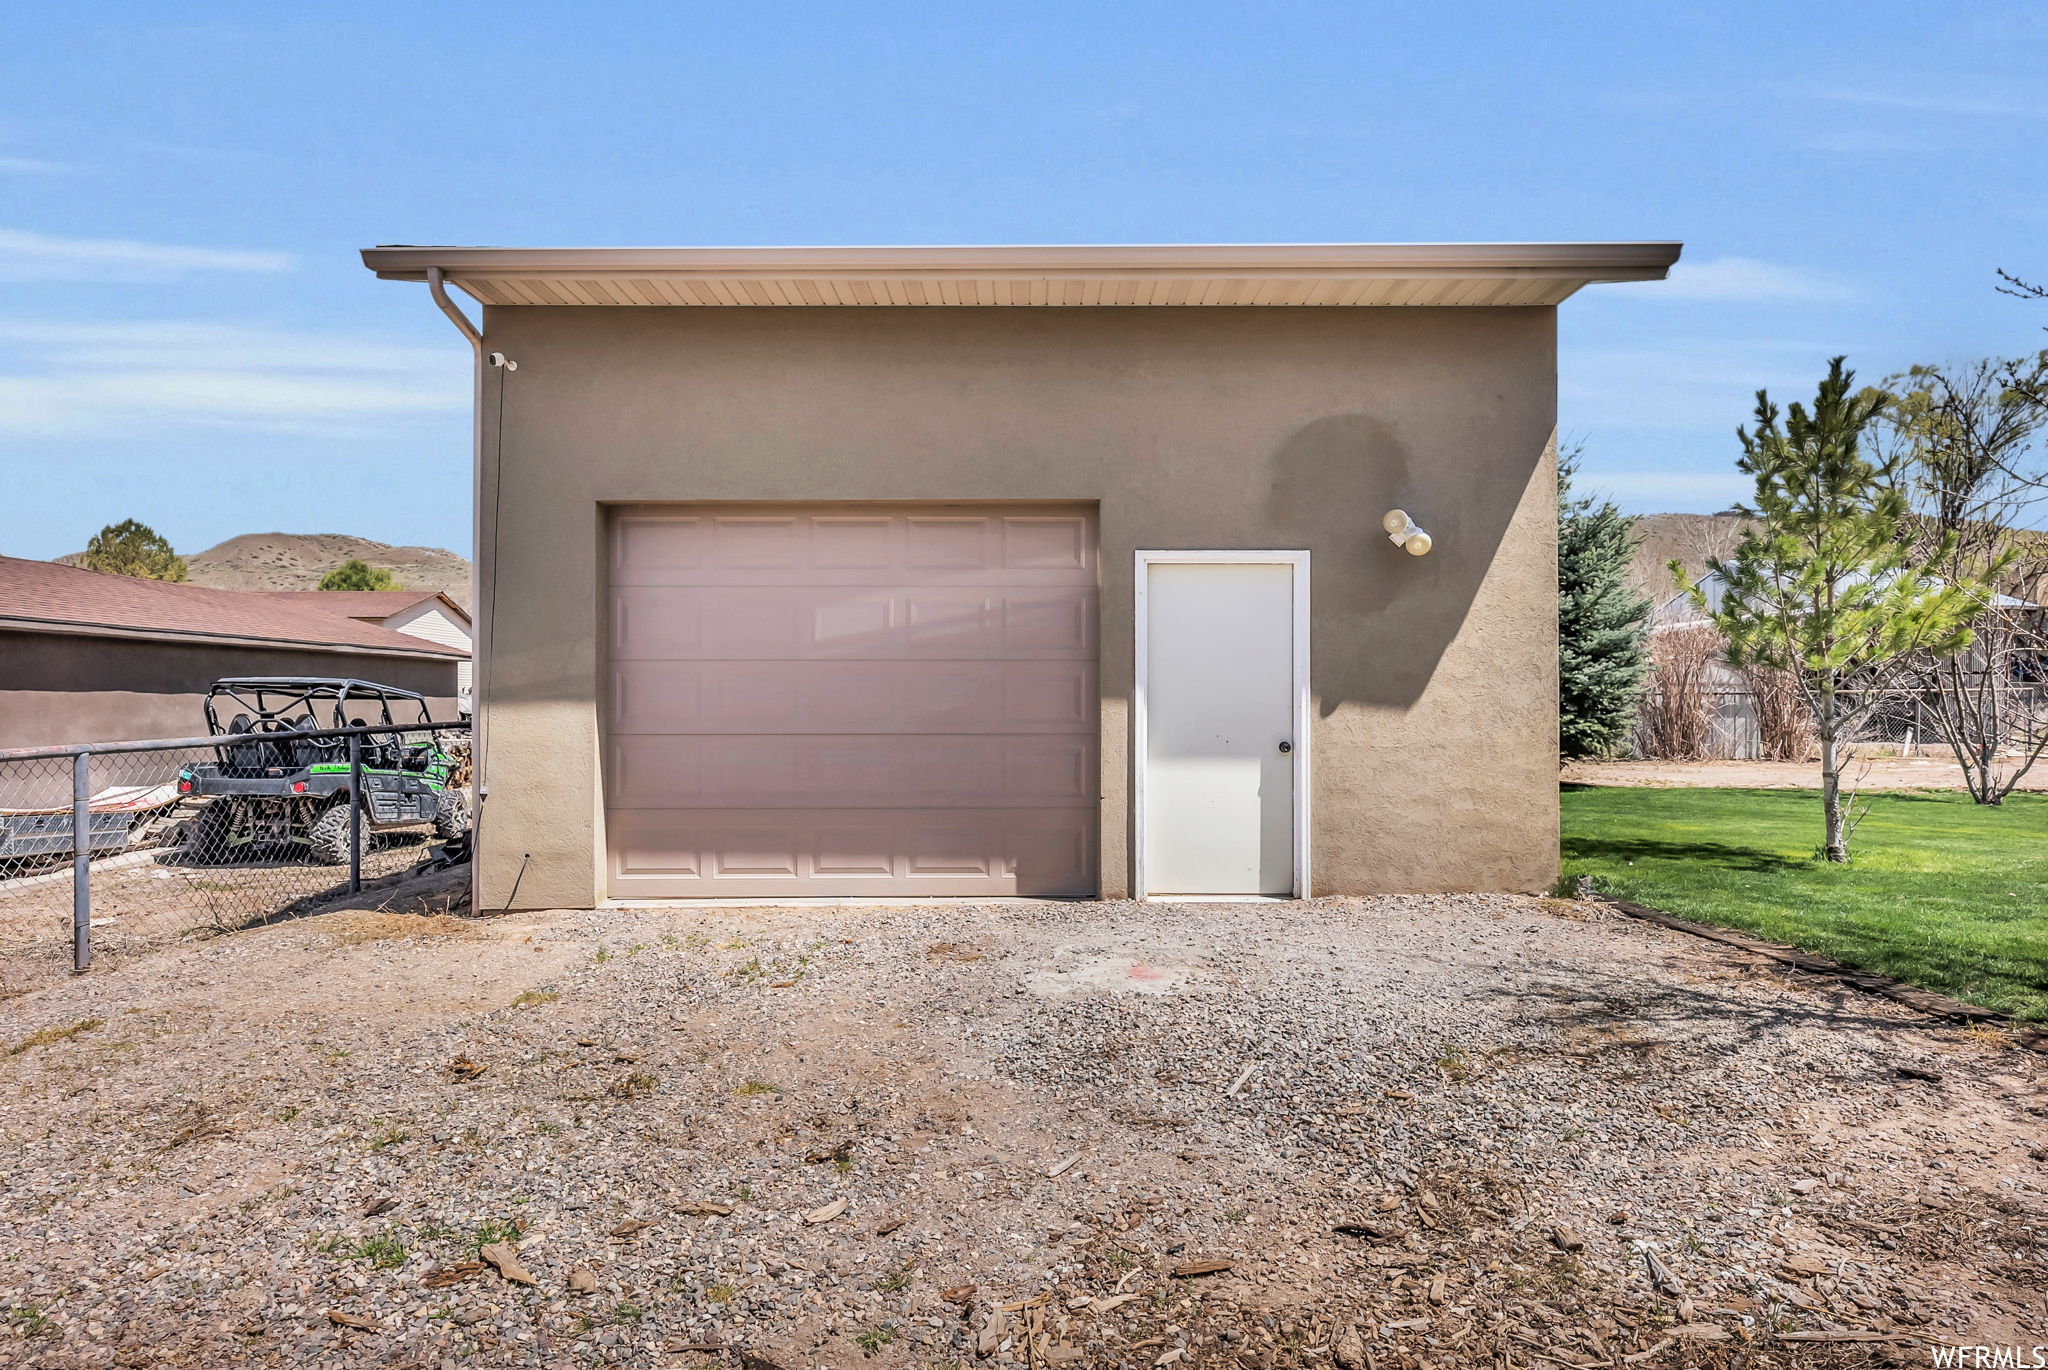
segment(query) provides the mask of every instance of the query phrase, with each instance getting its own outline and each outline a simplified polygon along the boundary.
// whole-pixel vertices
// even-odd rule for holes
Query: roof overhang
[[[383,279],[422,281],[431,267],[487,306],[1554,306],[1587,284],[1663,279],[1682,249],[1678,242],[1607,243],[571,248],[383,246],[362,251],[365,265]]]
[[[454,664],[469,659],[470,653],[421,640],[421,648],[327,642],[266,636],[135,627],[79,621],[29,618],[0,615],[0,631],[141,641],[290,650],[297,652],[373,657],[447,661]]]

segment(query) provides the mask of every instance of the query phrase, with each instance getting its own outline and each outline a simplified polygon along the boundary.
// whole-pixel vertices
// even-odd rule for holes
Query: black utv
[[[427,825],[451,840],[469,829],[466,747],[430,729],[360,735],[362,795],[352,794],[348,737],[310,735],[326,729],[371,726],[416,727],[434,722],[423,695],[357,679],[295,678],[227,678],[213,683],[203,704],[209,736],[237,738],[217,748],[218,761],[184,766],[177,782],[180,795],[209,798],[189,827],[184,847],[189,859],[212,863],[238,860],[258,849],[293,852],[322,865],[349,861],[351,800],[361,804],[360,832],[365,847],[374,832]]]

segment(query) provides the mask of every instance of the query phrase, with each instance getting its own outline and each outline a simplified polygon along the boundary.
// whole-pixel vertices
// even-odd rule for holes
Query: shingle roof
[[[264,597],[330,612],[340,613],[351,618],[383,620],[431,599],[441,599],[467,622],[469,616],[442,592],[432,590],[346,591],[259,591]]]
[[[46,562],[0,556],[0,629],[65,632],[115,637],[138,636],[221,642],[272,644],[361,651],[367,654],[460,659],[467,653],[338,614],[257,594],[117,576]]]

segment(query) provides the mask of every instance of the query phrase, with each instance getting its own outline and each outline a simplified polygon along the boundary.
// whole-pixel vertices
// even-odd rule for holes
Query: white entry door
[[[1306,894],[1305,723],[1307,553],[1139,553],[1139,660],[1138,892],[1140,896]]]

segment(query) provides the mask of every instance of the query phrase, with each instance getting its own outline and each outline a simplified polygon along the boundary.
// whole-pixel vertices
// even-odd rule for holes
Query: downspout
[[[428,267],[427,280],[432,297],[437,305],[455,324],[470,343],[480,368],[483,357],[483,335],[446,293],[444,271],[439,267]]]
[[[473,355],[472,603],[475,607],[471,689],[473,775],[477,803],[472,818],[472,850],[470,889],[472,912],[481,912],[481,838],[488,791],[485,766],[488,735],[486,699],[495,596],[490,589],[496,566],[486,567],[485,506],[487,442],[484,405],[486,366],[517,367],[499,353],[485,353],[483,333],[447,294],[443,268],[430,265],[425,272],[430,293],[435,303],[470,343]],[[495,545],[495,526],[489,545]],[[489,474],[495,484],[496,470]]]

